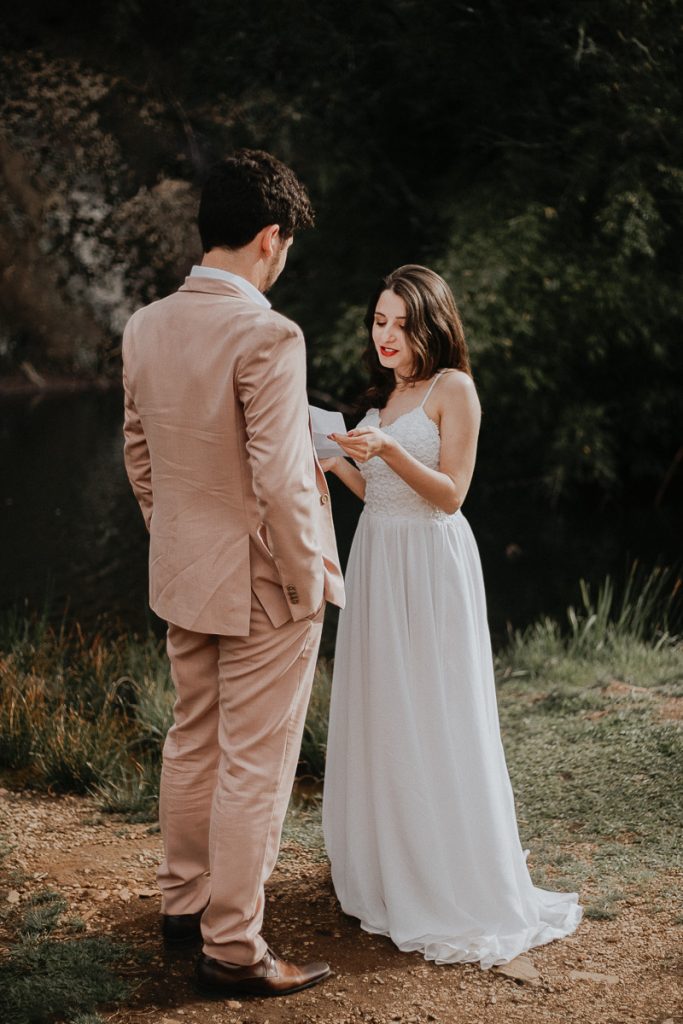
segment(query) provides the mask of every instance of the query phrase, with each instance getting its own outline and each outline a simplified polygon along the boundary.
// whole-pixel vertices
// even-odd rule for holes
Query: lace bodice
[[[358,466],[366,482],[365,509],[372,514],[423,519],[450,519],[449,515],[423,499],[377,456]],[[424,411],[423,404],[400,416],[390,424],[380,428],[380,418],[378,409],[370,409],[358,425],[377,427],[397,440],[406,451],[429,468],[438,469],[440,452],[440,437],[437,425]]]

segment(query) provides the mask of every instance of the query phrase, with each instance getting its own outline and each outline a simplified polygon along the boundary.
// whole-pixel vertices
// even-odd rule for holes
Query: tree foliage
[[[439,268],[453,285],[469,335],[485,410],[484,454],[505,477],[541,477],[557,495],[587,484],[606,494],[647,493],[651,498],[668,483],[683,436],[680,407],[683,145],[681,98],[683,14],[679,0],[562,0],[550,5],[533,0],[522,8],[497,0],[377,0],[340,5],[332,0],[224,0],[219,4],[164,5],[158,0],[116,0],[81,17],[66,3],[30,0],[11,14],[9,38],[15,46],[51,45],[83,50],[162,98],[180,118],[198,181],[209,160],[237,144],[264,146],[293,163],[309,184],[319,212],[317,232],[300,240],[277,303],[301,321],[310,339],[313,385],[348,402],[362,385],[360,312],[377,276],[408,260]]]

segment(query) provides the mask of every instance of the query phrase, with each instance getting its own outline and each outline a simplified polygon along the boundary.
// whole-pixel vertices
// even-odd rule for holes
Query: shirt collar
[[[194,265],[191,270],[190,276],[195,277],[202,276],[214,279],[227,281],[238,287],[247,296],[259,305],[265,308],[270,308],[271,304],[264,294],[243,277],[228,271],[216,268],[198,265]]]

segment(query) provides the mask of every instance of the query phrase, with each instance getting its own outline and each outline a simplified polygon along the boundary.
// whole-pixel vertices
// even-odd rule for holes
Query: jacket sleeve
[[[153,506],[151,467],[150,455],[141,420],[133,400],[124,366],[123,375],[124,397],[124,460],[127,474],[135,496],[140,506],[147,529],[150,529]]]
[[[278,571],[291,616],[295,621],[314,615],[322,605],[324,590],[324,565],[316,524],[316,504],[319,498],[315,482],[315,464],[310,430],[306,384],[306,361],[303,335],[294,324],[284,321],[270,325],[256,346],[241,358],[236,373],[237,395],[244,409],[247,437],[247,452],[252,474],[253,487],[266,532],[270,551]]]

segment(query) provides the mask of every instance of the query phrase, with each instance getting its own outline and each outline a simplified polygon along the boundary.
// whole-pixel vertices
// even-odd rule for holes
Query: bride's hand
[[[390,443],[388,436],[382,431],[374,427],[363,427],[358,429],[349,431],[347,435],[335,434],[329,435],[342,449],[345,453],[357,462],[363,463],[374,457],[385,454]]]
[[[338,465],[341,460],[341,456],[331,456],[333,457],[324,458],[319,460],[320,466],[324,472],[331,472],[336,473]]]

